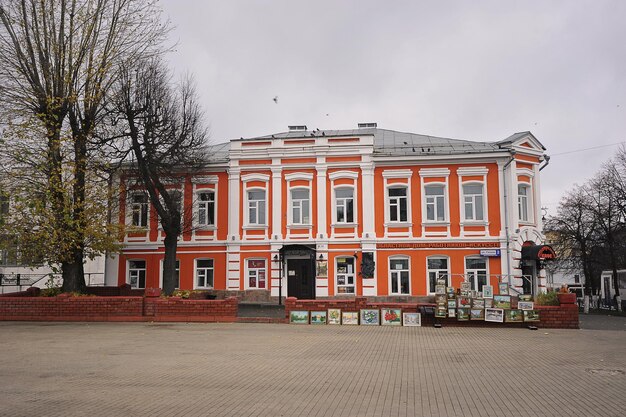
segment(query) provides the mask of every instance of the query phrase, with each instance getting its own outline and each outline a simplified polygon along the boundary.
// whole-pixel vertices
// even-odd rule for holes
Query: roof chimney
[[[358,127],[359,129],[366,128],[377,128],[377,123],[375,122],[369,122],[365,123],[358,123]]]
[[[288,126],[288,128],[290,132],[303,131],[307,131],[307,126],[305,125],[290,125],[292,126]]]

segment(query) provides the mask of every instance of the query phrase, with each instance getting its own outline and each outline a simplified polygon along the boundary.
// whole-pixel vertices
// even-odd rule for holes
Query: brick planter
[[[576,302],[577,298],[575,293],[557,293],[558,300],[561,305],[566,304],[576,304]]]

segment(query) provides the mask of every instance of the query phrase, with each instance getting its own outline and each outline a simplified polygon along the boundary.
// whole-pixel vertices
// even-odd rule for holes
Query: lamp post
[[[282,258],[283,257],[278,254],[274,256],[274,260],[279,263],[279,298],[278,305],[282,305],[282,273],[283,271]]]

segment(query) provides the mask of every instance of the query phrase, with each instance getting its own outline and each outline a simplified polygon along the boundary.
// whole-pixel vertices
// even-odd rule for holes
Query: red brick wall
[[[539,310],[540,318],[540,322],[537,323],[537,327],[546,328],[554,328],[575,329],[579,329],[579,314],[577,304],[562,304],[559,306],[535,306],[535,310]]]
[[[62,295],[57,297],[0,297],[0,321],[7,321],[11,320],[20,321],[188,321],[211,322],[236,322],[237,310],[237,298],[232,298],[225,300],[185,300],[173,298],[168,299],[135,297],[74,297]]]

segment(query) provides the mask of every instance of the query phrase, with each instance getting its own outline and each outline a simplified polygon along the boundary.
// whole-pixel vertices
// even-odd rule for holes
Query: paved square
[[[618,330],[545,330],[469,328],[413,328],[242,324],[54,323],[30,323],[0,322],[0,416],[499,416],[626,416],[626,332]]]

